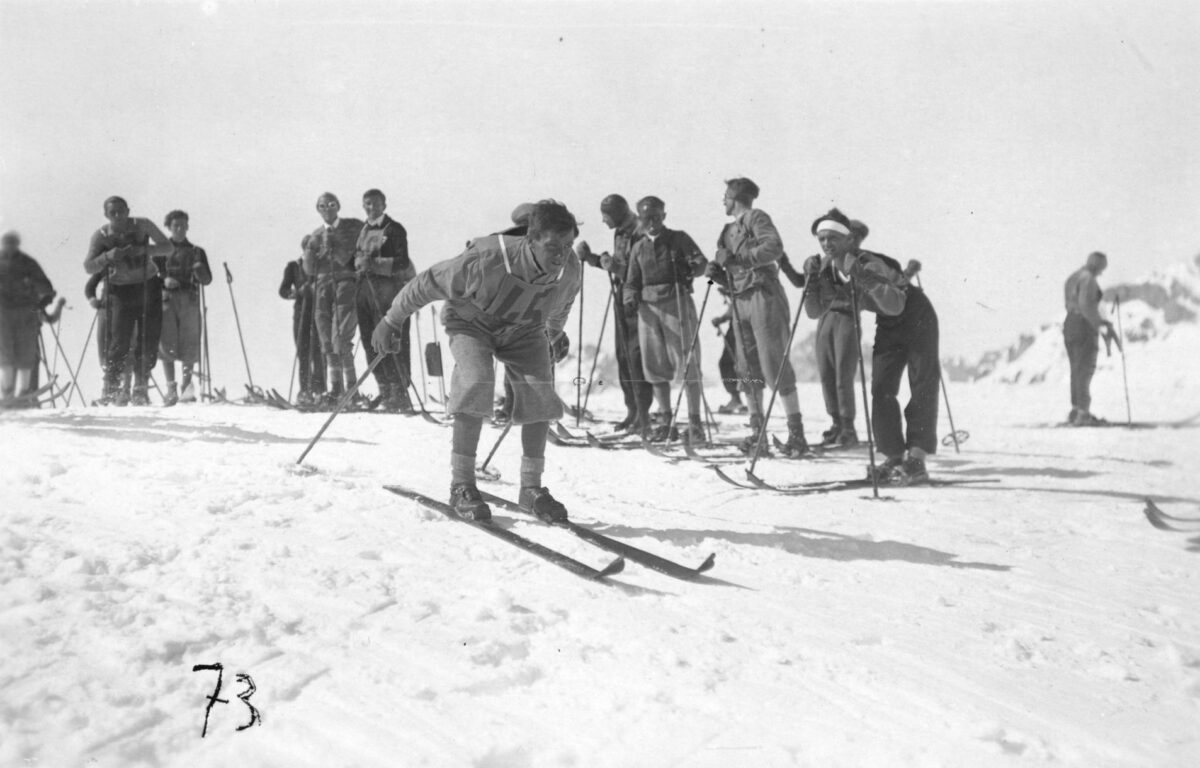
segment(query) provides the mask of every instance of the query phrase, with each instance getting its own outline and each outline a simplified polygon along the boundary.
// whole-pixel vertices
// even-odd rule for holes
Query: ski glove
[[[569,339],[566,333],[562,331],[554,332],[547,331],[547,334],[552,358],[555,364],[561,362],[567,357],[569,350]]]
[[[400,351],[400,336],[386,320],[382,318],[376,326],[373,332],[371,340],[372,349],[378,354],[393,354]]]

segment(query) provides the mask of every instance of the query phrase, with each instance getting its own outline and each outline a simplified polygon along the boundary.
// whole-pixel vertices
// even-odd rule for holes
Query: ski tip
[[[697,574],[698,575],[706,572],[712,569],[715,564],[715,553],[710,553],[700,566],[695,569]]]
[[[625,561],[624,557],[618,557],[597,573],[596,580],[604,579],[622,572],[625,567]]]
[[[1160,516],[1158,508],[1151,502],[1147,499],[1147,504],[1143,511],[1144,515],[1148,521],[1154,528],[1165,531],[1171,531],[1175,529],[1164,521]]]

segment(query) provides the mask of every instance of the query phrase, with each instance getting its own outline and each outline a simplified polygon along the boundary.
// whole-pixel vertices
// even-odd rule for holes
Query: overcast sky
[[[290,307],[275,294],[284,263],[297,255],[300,238],[319,223],[314,200],[325,189],[340,195],[345,213],[359,215],[362,190],[384,188],[394,217],[407,227],[417,268],[457,254],[466,239],[502,228],[516,202],[550,196],[562,200],[584,221],[583,236],[598,250],[611,246],[597,204],[609,192],[666,199],[669,226],[689,231],[710,257],[723,222],[723,178],[748,175],[763,188],[758,204],[773,216],[794,259],[814,252],[809,223],[834,203],[871,226],[868,248],[925,263],[924,283],[941,317],[944,353],[970,355],[1005,343],[1061,311],[1061,281],[1095,248],[1110,253],[1109,284],[1188,258],[1200,250],[1200,45],[1200,2],[1170,3],[570,3],[0,3],[0,228],[15,228],[74,307],[67,315],[65,343],[75,356],[92,317],[82,298],[84,252],[107,195],[125,195],[135,214],[160,220],[173,207],[190,211],[193,241],[231,268],[257,380],[285,388],[291,362]],[[236,388],[244,378],[225,285],[209,295],[215,374]],[[607,284],[591,269],[585,300],[586,337],[598,330]],[[706,373],[715,376],[715,339],[706,333]]]

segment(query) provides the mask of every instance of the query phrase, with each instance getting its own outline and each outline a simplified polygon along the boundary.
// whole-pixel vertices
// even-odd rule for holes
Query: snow
[[[1147,493],[1171,514],[1197,516],[1197,426],[1132,431],[1043,428],[1067,412],[1065,385],[957,385],[951,391],[957,426],[972,433],[960,456],[944,451],[930,463],[935,476],[998,479],[989,486],[887,490],[885,502],[858,491],[797,498],[734,490],[696,462],[669,463],[642,453],[549,447],[547,483],[583,523],[675,560],[695,564],[714,551],[717,565],[707,583],[678,582],[630,563],[613,587],[588,582],[381,489],[398,482],[438,496],[447,492],[449,431],[419,420],[368,413],[340,416],[300,470],[293,462],[325,416],[231,406],[9,413],[0,418],[0,765],[246,766],[894,766],[1188,766],[1200,764],[1200,536],[1153,530],[1139,511]],[[803,463],[763,460],[760,474],[777,481],[858,477],[864,460],[860,456]],[[609,557],[563,532],[521,522],[515,529],[596,566]],[[1135,419],[1187,417],[1197,400],[1146,397],[1135,401]],[[512,495],[520,446],[513,434],[498,452],[499,494]],[[236,672],[253,677],[262,725],[236,732],[248,718]],[[215,675],[191,667],[220,662],[224,665],[223,703],[213,705],[206,738],[200,734]],[[801,388],[810,437],[824,426],[815,385]],[[1116,418],[1109,371],[1097,375],[1097,411]],[[619,392],[593,394],[592,410],[613,415]],[[481,455],[499,433],[487,429]]]

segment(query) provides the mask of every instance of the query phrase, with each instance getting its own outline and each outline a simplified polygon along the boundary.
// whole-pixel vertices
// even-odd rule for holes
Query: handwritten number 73
[[[205,709],[205,716],[202,731],[202,738],[206,737],[210,713],[216,703],[228,704],[230,700],[220,698],[223,681],[223,664],[215,664],[193,665],[193,672],[208,671],[217,671],[216,685],[211,695],[207,697],[208,703]],[[249,700],[257,689],[250,675],[243,673],[236,673],[236,681],[246,685],[246,689],[236,695],[247,707],[250,713],[250,720],[244,724],[237,727],[238,732],[257,724],[261,725],[262,719],[261,714]]]

